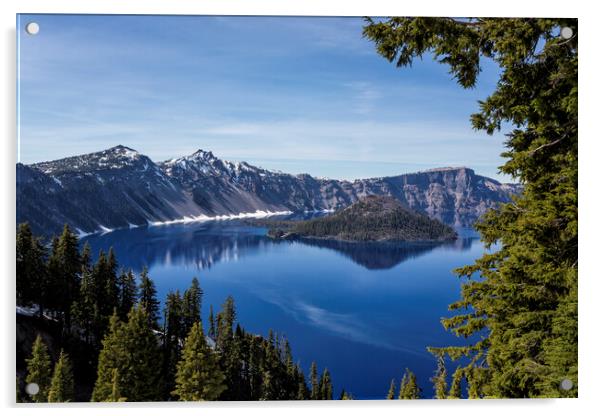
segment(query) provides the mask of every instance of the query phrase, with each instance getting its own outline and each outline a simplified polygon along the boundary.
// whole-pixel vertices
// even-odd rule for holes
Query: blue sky
[[[197,149],[212,150],[216,156],[292,173],[306,172],[316,176],[348,179],[391,175],[444,166],[468,166],[485,175],[505,181],[510,179],[498,175],[504,139],[503,133],[492,136],[471,130],[469,115],[478,110],[477,100],[485,98],[494,89],[499,69],[485,61],[477,89],[462,90],[447,72],[447,68],[426,57],[409,68],[399,69],[375,53],[374,46],[362,37],[362,18],[135,16],[20,15],[19,36],[20,161],[30,163],[101,150],[122,143],[158,161],[193,153]],[[40,32],[32,37],[22,30],[29,20],[40,24]]]

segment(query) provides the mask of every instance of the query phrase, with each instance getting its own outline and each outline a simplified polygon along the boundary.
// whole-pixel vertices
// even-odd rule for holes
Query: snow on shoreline
[[[196,216],[186,216],[178,219],[163,221],[148,222],[147,226],[150,227],[177,224],[183,224],[212,221],[223,221],[239,219],[256,218],[264,218],[272,216],[289,215],[295,213],[292,211],[268,211],[256,210],[258,211],[235,214],[212,216],[203,215],[203,214]],[[109,228],[99,224],[99,229],[93,232],[86,232],[78,228],[76,228],[78,239],[97,234],[102,235],[124,228]],[[140,227],[141,226],[129,223],[127,228],[131,229]]]
[[[264,218],[273,216],[294,214],[292,211],[266,211],[258,210],[254,212],[213,216],[207,216],[202,214],[198,216],[186,216],[182,218],[173,220],[165,221],[149,222],[149,226],[156,226],[176,224],[183,224],[195,222],[216,221],[253,218]]]

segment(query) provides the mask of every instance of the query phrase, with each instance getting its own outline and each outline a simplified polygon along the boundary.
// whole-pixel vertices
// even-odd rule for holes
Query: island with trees
[[[412,210],[403,205],[399,200],[388,196],[367,196],[353,204],[331,215],[306,220],[292,221],[263,220],[261,224],[268,227],[268,236],[280,239],[302,238],[365,242],[376,241],[443,241],[456,239],[457,235],[453,228],[437,220]]]

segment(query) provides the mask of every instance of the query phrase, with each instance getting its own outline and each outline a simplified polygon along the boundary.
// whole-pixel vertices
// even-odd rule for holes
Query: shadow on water
[[[390,269],[407,260],[416,258],[429,252],[438,247],[444,247],[459,250],[469,250],[475,238],[461,238],[457,240],[449,242],[349,242],[333,240],[307,239],[299,240],[304,244],[321,248],[330,249],[336,251],[360,265],[370,270]]]
[[[274,246],[291,243],[290,241],[274,240],[265,235],[266,229],[251,226],[235,221],[216,222],[149,227],[119,230],[104,234],[86,237],[81,242],[89,242],[95,257],[101,249],[106,251],[113,246],[120,264],[139,272],[144,266],[151,267],[157,265],[193,265],[200,270],[210,268],[217,263],[233,261],[246,256],[251,256],[268,250]],[[370,270],[389,269],[405,261],[425,254],[440,246],[457,250],[469,250],[475,238],[471,236],[466,236],[452,242],[411,242],[373,242],[363,243],[326,240],[296,240],[304,245],[336,251],[356,263]]]

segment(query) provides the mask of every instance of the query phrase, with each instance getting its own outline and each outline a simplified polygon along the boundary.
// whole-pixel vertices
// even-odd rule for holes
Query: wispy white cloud
[[[159,161],[204,148],[232,160],[271,161],[270,167],[283,170],[290,166],[277,161],[297,160],[295,169],[318,175],[350,179],[379,173],[378,164],[399,166],[380,169],[380,175],[413,170],[415,166],[434,167],[450,165],[484,166],[483,174],[496,177],[496,167],[502,164],[503,136],[487,137],[471,130],[467,116],[476,109],[476,98],[483,98],[483,91],[464,92],[457,88],[443,67],[425,62],[410,70],[397,70],[383,60],[361,36],[361,19],[311,18],[195,18],[85,17],[40,16],[41,35],[23,38],[21,56],[21,160],[28,163],[98,150],[120,143],[133,147]],[[361,171],[359,163],[372,165],[370,171]],[[358,162],[357,167],[338,162]]]
[[[319,328],[329,334],[333,335],[359,343],[378,347],[396,351],[401,351],[420,356],[427,356],[428,354],[422,351],[389,341],[386,336],[376,333],[369,322],[364,322],[359,314],[345,313],[335,312],[325,308],[317,306],[302,300],[297,299],[283,298],[281,293],[269,293],[269,291],[264,291],[260,295],[264,300],[277,306],[300,323],[313,326]]]

